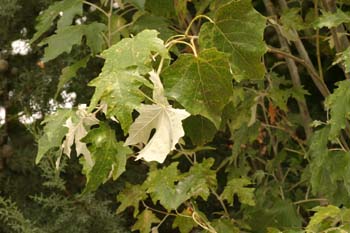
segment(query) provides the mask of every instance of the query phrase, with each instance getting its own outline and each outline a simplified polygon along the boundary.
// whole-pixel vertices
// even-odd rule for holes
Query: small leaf
[[[192,143],[198,146],[201,146],[211,141],[214,137],[217,132],[217,130],[214,124],[207,119],[201,116],[197,115],[198,116],[191,116],[188,118],[184,120],[183,125],[184,123],[185,135],[191,138]]]
[[[185,174],[183,179],[181,179],[178,183],[175,189],[179,192],[187,195],[187,200],[191,197],[195,197],[195,198],[199,196],[203,198],[203,200],[207,200],[210,194],[210,190],[217,188],[216,171],[211,169],[210,169],[214,163],[214,159],[210,158],[209,159],[205,159],[200,163],[195,163],[191,168],[188,173]]]
[[[180,232],[183,233],[187,233],[191,232],[192,229],[197,226],[197,224],[192,218],[191,213],[188,209],[184,209],[181,215],[177,215],[172,225],[172,229],[179,228]],[[187,216],[188,217],[180,216],[183,215]]]
[[[266,19],[252,7],[251,0],[232,0],[215,11],[214,19],[214,23],[206,22],[201,28],[199,36],[199,43],[202,48],[210,48],[215,47],[220,51],[228,53],[230,56],[230,61],[231,67],[235,80],[239,81],[247,79],[261,79],[264,77],[265,69],[261,60],[266,51],[266,46],[263,40],[263,36],[265,28],[265,23]]]
[[[316,213],[312,216],[310,221],[306,229],[307,232],[318,232],[323,229],[321,229],[321,223],[323,226],[326,222],[329,222],[329,226],[330,228],[332,226],[329,218],[333,219],[337,218],[341,211],[338,207],[331,205],[329,205],[325,207],[323,206],[319,206],[312,209],[314,211],[316,211]]]
[[[140,143],[147,144],[138,154],[137,159],[141,159],[142,158],[147,161],[156,161],[160,163],[163,163],[170,151],[174,149],[180,138],[184,136],[184,132],[181,121],[191,115],[182,109],[175,109],[170,106],[158,105],[155,104],[151,105],[142,105],[138,111],[140,114],[133,124],[131,126],[129,132],[129,136],[125,142],[125,145],[134,145]],[[150,141],[148,141],[151,133],[154,128],[156,131]]]
[[[229,180],[222,193],[221,196],[222,199],[227,200],[230,205],[233,205],[233,198],[235,193],[238,197],[240,202],[247,205],[253,206],[255,205],[254,194],[254,188],[252,188],[244,187],[252,184],[250,180],[246,178],[236,178]]]
[[[81,68],[86,67],[86,65],[89,60],[90,56],[87,56],[73,64],[62,69],[62,71],[61,75],[59,79],[59,82],[55,96],[56,97],[65,84],[71,79],[76,76],[77,71]]]
[[[76,15],[82,15],[83,11],[82,6],[82,0],[64,0],[62,1],[56,2],[47,9],[40,14],[37,18],[38,23],[36,24],[35,28],[37,32],[36,32],[31,40],[31,44],[35,41],[44,33],[51,28],[53,22],[59,15],[61,16],[58,21],[57,24],[58,29],[63,28],[71,24],[73,20]]]
[[[327,110],[330,110],[330,115],[331,117],[329,122],[331,126],[329,137],[333,141],[340,133],[341,129],[345,129],[347,120],[350,119],[350,83],[348,80],[344,80],[337,83],[338,88],[330,95],[327,98],[325,104]]]
[[[91,126],[97,124],[99,122],[95,115],[90,113],[87,113],[85,109],[78,109],[75,116],[72,116],[68,118],[63,126],[68,128],[68,131],[65,136],[65,139],[62,145],[63,152],[70,158],[71,151],[71,147],[74,143],[77,155],[83,155],[86,161],[88,166],[92,166],[93,163],[90,152],[87,148],[86,144],[80,140],[87,135],[87,129],[90,129]]]
[[[334,65],[339,63],[343,63],[341,64],[343,65],[345,69],[345,73],[349,73],[350,71],[350,47],[347,48],[347,49],[342,52],[338,54],[337,59],[331,64]]]
[[[190,54],[183,54],[169,67],[162,73],[163,80],[167,95],[175,99],[193,115],[201,115],[207,118],[213,122],[218,129],[220,125],[222,112],[224,107],[228,103],[233,91],[232,86],[232,76],[230,72],[230,66],[226,54],[219,52],[215,49],[208,49],[203,51],[196,57]]]
[[[136,217],[139,212],[139,203],[141,200],[145,200],[147,198],[146,189],[145,191],[141,185],[136,185],[127,183],[125,188],[118,194],[117,198],[118,202],[120,202],[121,203],[117,210],[117,214],[123,212],[126,208],[131,206],[134,207],[133,216]]]
[[[84,138],[84,142],[88,143],[90,144],[89,149],[91,152],[94,162],[94,164],[91,170],[87,175],[87,183],[85,188],[84,193],[90,192],[96,190],[100,184],[104,183],[109,177],[111,173],[113,180],[117,179],[125,170],[126,162],[126,155],[131,153],[130,149],[123,146],[123,143],[116,141],[115,136],[115,132],[105,123],[100,122],[100,128],[95,128],[91,130],[88,135]]]
[[[176,209],[187,199],[187,194],[176,188],[175,184],[180,178],[178,169],[177,168],[178,163],[174,162],[169,166],[162,169],[157,169],[149,172],[148,177],[146,181],[147,191],[151,196],[155,204],[158,200],[167,210]]]
[[[87,45],[91,48],[92,52],[95,54],[101,51],[104,43],[103,38],[101,34],[105,29],[105,25],[100,23],[95,22],[88,25],[74,25],[65,27],[57,30],[55,34],[47,38],[40,43],[39,46],[44,46],[42,45],[49,44],[45,49],[44,59],[43,57],[42,62],[47,62],[57,57],[61,54],[65,52],[69,53],[74,45],[80,45],[82,40],[82,36],[86,36]]]
[[[350,15],[344,12],[340,9],[337,9],[336,12],[329,12],[322,10],[322,15],[316,19],[316,20],[313,24],[314,28],[320,28],[325,27],[329,28],[336,27],[343,23],[349,23],[350,21]]]
[[[39,163],[43,156],[52,148],[60,147],[62,143],[62,141],[68,130],[67,128],[63,126],[67,119],[73,115],[75,115],[75,112],[71,110],[64,109],[60,109],[55,113],[46,117],[42,124],[45,124],[44,129],[44,134],[39,138],[38,143],[38,152],[36,158],[36,163]]]
[[[131,230],[134,231],[139,230],[140,232],[141,233],[150,233],[152,224],[159,223],[160,221],[152,212],[152,211],[146,209],[139,215],[138,215],[136,223],[133,226]]]
[[[235,226],[235,225],[231,220],[222,218],[222,219],[215,220],[213,223],[213,227],[214,227],[217,233],[237,233],[241,232],[237,226]]]

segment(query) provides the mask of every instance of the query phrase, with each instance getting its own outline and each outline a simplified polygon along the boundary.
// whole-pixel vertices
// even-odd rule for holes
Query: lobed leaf
[[[214,13],[214,23],[208,22],[204,24],[201,28],[199,36],[199,45],[203,48],[210,48],[214,47],[221,51],[229,54],[230,58],[231,69],[235,80],[239,81],[243,80],[260,79],[264,78],[265,69],[261,60],[266,51],[266,46],[263,40],[263,35],[265,28],[265,18],[252,7],[251,0],[233,0],[222,6]]]
[[[82,6],[82,0],[65,0],[56,2],[47,9],[40,14],[37,18],[38,23],[35,25],[36,32],[31,40],[31,43],[35,42],[38,38],[51,28],[54,20],[59,16],[60,17],[57,22],[57,29],[61,29],[71,24],[73,20],[76,15],[82,15],[83,11]]]
[[[126,156],[132,152],[130,149],[123,146],[123,143],[117,142],[115,138],[115,134],[114,130],[109,127],[106,123],[101,122],[99,128],[95,128],[89,131],[88,135],[84,139],[83,141],[90,144],[89,147],[94,163],[93,167],[91,169],[87,174],[87,183],[83,193],[94,191],[98,188],[98,186],[108,180],[111,175],[114,181],[116,179],[125,171],[126,161]]]
[[[213,48],[203,50],[197,57],[191,54],[186,54],[180,55],[178,59],[162,73],[163,80],[166,92],[167,95],[175,99],[193,115],[201,115],[207,118],[215,124],[218,129],[220,125],[222,112],[225,106],[228,102],[233,92],[232,85],[232,76],[230,72],[230,66],[226,54],[220,52]]]

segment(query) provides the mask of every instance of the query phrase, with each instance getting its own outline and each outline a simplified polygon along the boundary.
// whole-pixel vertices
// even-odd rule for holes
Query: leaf
[[[248,205],[253,206],[255,205],[254,194],[254,188],[244,187],[252,184],[250,180],[247,178],[235,178],[230,180],[229,180],[222,193],[221,196],[222,199],[227,200],[230,205],[233,205],[233,198],[235,194],[238,196],[240,203]]]
[[[186,209],[184,209],[181,213],[181,215],[177,215],[172,225],[172,227],[173,229],[178,228],[181,233],[187,233],[191,232],[192,229],[197,226],[197,224],[192,218],[191,213],[188,208]],[[189,217],[180,216],[183,215],[187,216]]]
[[[280,18],[281,22],[286,29],[287,30],[293,29],[297,30],[301,30],[305,29],[305,23],[304,23],[300,13],[301,9],[299,8],[289,8],[284,11]]]
[[[95,191],[99,185],[107,181],[111,175],[114,181],[125,171],[126,162],[126,158],[127,154],[131,154],[133,152],[128,148],[124,147],[122,142],[117,142],[115,138],[115,131],[108,126],[108,124],[101,122],[99,128],[95,128],[89,131],[88,135],[84,138],[84,142],[89,144],[89,149],[91,152],[94,164],[91,170],[87,175],[87,183],[85,188],[84,193]]]
[[[329,205],[325,207],[323,206],[319,206],[312,209],[314,211],[316,211],[316,213],[312,216],[310,221],[306,229],[307,232],[317,232],[320,230],[322,230],[320,226],[322,223],[322,225],[326,223],[327,222],[329,222],[329,227],[331,227],[331,225],[333,222],[329,220],[327,221],[328,218],[334,219],[337,218],[341,211],[338,207],[331,205]]]
[[[198,116],[190,116],[189,118],[185,119],[183,123],[185,131],[185,135],[189,137],[194,145],[200,146],[212,141],[212,140],[217,132],[217,129],[216,129],[214,124],[207,119],[201,116],[197,115]]]
[[[59,79],[59,82],[55,96],[56,98],[60,91],[67,82],[74,77],[75,77],[78,70],[84,67],[86,67],[86,65],[90,58],[90,56],[87,56],[73,64],[62,69],[62,71],[61,75]]]
[[[265,18],[252,7],[250,0],[233,0],[217,9],[214,16],[214,23],[206,22],[201,28],[199,36],[199,43],[201,48],[208,48],[215,47],[220,51],[228,53],[230,56],[230,63],[234,79],[238,81],[249,79],[261,79],[264,77],[265,69],[261,61],[266,51],[266,46],[263,40],[263,35],[265,28]]]
[[[150,233],[152,224],[159,223],[160,221],[152,212],[152,211],[145,209],[137,218],[137,220],[135,224],[133,225],[131,230],[134,231],[139,230],[140,232],[141,233]]]
[[[82,25],[74,25],[65,27],[57,30],[55,34],[47,38],[40,43],[39,46],[48,45],[45,49],[45,53],[42,61],[47,62],[57,57],[61,54],[65,52],[69,53],[74,45],[80,45],[84,35],[86,38],[86,43],[90,48],[93,54],[100,52],[104,43],[102,33],[105,29],[105,24],[94,22],[88,25],[80,24]]]
[[[159,201],[167,210],[176,209],[188,198],[186,194],[180,190],[176,188],[175,184],[180,178],[179,172],[177,168],[178,164],[177,162],[173,162],[169,166],[162,169],[157,169],[149,172],[145,185],[147,188],[147,193],[151,193],[150,194],[154,203]]]
[[[60,109],[55,113],[46,117],[42,124],[45,124],[44,129],[44,134],[39,138],[38,143],[38,150],[36,158],[35,163],[38,164],[44,155],[52,148],[60,147],[62,143],[62,141],[68,130],[66,127],[62,127],[68,118],[75,114],[74,111],[65,109]]]
[[[153,30],[145,30],[134,37],[124,39],[103,52],[101,56],[106,59],[100,75],[88,84],[97,88],[93,96],[89,107],[90,111],[97,106],[99,101],[103,102],[107,104],[107,117],[116,116],[126,134],[133,120],[131,114],[135,108],[139,107],[144,98],[144,94],[139,89],[142,84],[150,86],[146,79],[141,75],[151,71],[151,52],[160,53],[164,58],[168,58],[168,53],[162,41],[157,36],[157,32]]]
[[[87,129],[96,124],[99,122],[95,115],[90,113],[87,113],[85,109],[78,109],[75,116],[72,116],[68,118],[63,126],[69,129],[67,133],[66,133],[64,142],[62,144],[63,153],[70,157],[71,151],[71,147],[74,143],[77,156],[83,155],[88,165],[91,167],[93,163],[90,152],[87,147],[85,143],[80,140],[87,135]]]
[[[145,29],[153,29],[158,31],[159,33],[159,37],[164,40],[166,40],[172,36],[176,35],[176,32],[175,32],[169,28],[170,24],[165,18],[158,16],[145,13],[145,14],[141,16],[133,23],[132,27],[132,31],[136,34]]]
[[[345,129],[347,120],[350,119],[350,83],[348,80],[344,80],[337,83],[338,88],[330,95],[326,98],[325,104],[326,108],[330,111],[330,118],[329,122],[331,127],[329,134],[329,139],[333,140],[337,138],[341,130],[341,129]]]
[[[151,105],[143,105],[137,110],[140,114],[130,128],[129,133],[129,137],[125,140],[125,145],[134,145],[140,143],[147,144],[138,154],[137,159],[141,159],[142,158],[147,161],[156,161],[160,163],[163,163],[170,151],[174,149],[179,140],[184,134],[181,121],[191,115],[182,109],[175,109],[170,106],[158,105],[155,104]],[[148,141],[151,133],[154,128],[156,131],[150,141]]]
[[[219,128],[223,109],[227,103],[228,103],[233,91],[232,86],[232,76],[230,72],[229,65],[226,54],[219,52],[215,49],[205,49],[196,57],[191,54],[186,54],[180,55],[176,61],[162,73],[163,80],[167,95],[175,99],[193,115],[201,115],[207,118],[213,122],[217,128]]]
[[[236,226],[235,225],[231,220],[222,218],[217,220],[216,219],[213,223],[213,226],[215,229],[217,233],[239,233],[240,231],[238,227]]]
[[[341,59],[345,68],[345,71],[346,73],[350,72],[350,47],[349,47],[344,51],[342,52]]]
[[[315,22],[313,24],[314,28],[320,28],[325,27],[329,28],[336,27],[343,23],[349,23],[350,21],[350,15],[344,12],[340,9],[337,9],[334,13],[321,10],[322,14],[321,16],[317,18]]]
[[[118,194],[117,198],[118,202],[120,202],[121,203],[116,212],[118,214],[124,211],[127,207],[131,206],[134,207],[133,216],[134,217],[136,217],[139,212],[139,201],[144,200],[148,197],[147,196],[146,192],[141,185],[136,185],[128,183],[127,183],[125,188]]]
[[[125,0],[125,3],[129,3],[132,4],[140,10],[144,10],[144,7],[146,0]]]
[[[188,173],[184,175],[185,177],[178,182],[176,189],[181,193],[186,194],[188,200],[191,197],[195,197],[195,198],[199,196],[203,198],[203,200],[207,200],[210,194],[210,190],[217,188],[216,171],[209,168],[213,167],[214,159],[210,158],[209,159],[205,159],[200,163],[195,163],[191,168]]]
[[[51,28],[53,22],[60,14],[61,16],[57,22],[58,29],[61,29],[71,24],[73,20],[76,15],[82,15],[83,11],[82,6],[82,0],[64,0],[62,1],[56,2],[43,12],[37,18],[38,23],[35,25],[36,32],[30,42],[31,43],[35,42],[38,38]]]

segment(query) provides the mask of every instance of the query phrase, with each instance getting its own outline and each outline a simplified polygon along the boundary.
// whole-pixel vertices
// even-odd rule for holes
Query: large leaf
[[[61,109],[55,113],[51,115],[47,116],[43,122],[43,124],[45,124],[44,130],[44,134],[39,138],[38,143],[38,152],[36,158],[36,163],[39,163],[43,156],[52,148],[56,148],[61,146],[62,142],[62,141],[68,130],[67,128],[63,126],[68,118],[76,114],[73,110]]]
[[[174,149],[180,138],[184,136],[184,132],[181,121],[191,115],[182,109],[175,109],[170,106],[166,106],[153,104],[154,105],[143,105],[137,110],[140,114],[133,124],[130,126],[129,135],[124,145],[135,145],[139,143],[143,143],[147,145],[138,153],[137,160],[142,158],[147,161],[156,161],[160,163],[163,163],[170,151]],[[149,142],[148,140],[153,129],[157,130]]]
[[[37,18],[38,23],[35,25],[36,32],[31,40],[31,43],[35,41],[52,26],[53,21],[60,15],[61,16],[57,22],[58,29],[62,29],[62,28],[71,24],[73,19],[77,15],[82,15],[82,0],[64,0],[55,3],[43,12]]]
[[[247,187],[245,186],[251,185],[251,181],[249,179],[245,178],[235,178],[230,180],[229,180],[222,193],[221,196],[222,199],[227,200],[230,205],[233,205],[233,203],[235,193],[238,197],[240,202],[247,205],[253,206],[255,205],[254,194],[254,188]]]
[[[153,213],[152,211],[146,209],[137,217],[137,221],[136,222],[133,226],[131,230],[134,231],[139,230],[140,233],[150,233],[151,231],[152,224],[157,223],[161,222],[160,221]]]
[[[108,125],[104,123],[100,123],[99,128],[92,129],[89,133],[84,139],[84,143],[85,142],[90,144],[89,149],[91,152],[94,161],[94,165],[88,175],[87,183],[84,192],[88,192],[96,190],[100,184],[104,183],[110,176],[115,180],[125,171],[126,161],[126,155],[131,153],[130,149],[123,146],[123,143],[116,141],[115,136],[115,131],[111,129]]]
[[[45,49],[45,53],[42,61],[46,62],[56,58],[56,57],[65,52],[69,53],[74,45],[80,45],[82,40],[83,36],[85,36],[87,45],[90,47],[91,51],[95,54],[101,51],[104,43],[102,33],[105,29],[105,24],[94,22],[88,25],[80,24],[82,25],[74,25],[65,27],[57,30],[55,34],[49,37],[42,41],[39,45],[42,46],[46,44],[48,45]]]
[[[153,30],[145,30],[134,37],[124,39],[110,48],[104,51],[102,55],[106,60],[102,71],[98,77],[90,82],[89,86],[95,86],[96,90],[91,100],[90,106],[90,110],[96,107],[99,101],[103,102],[107,104],[107,117],[116,116],[120,123],[125,133],[127,132],[129,127],[132,122],[132,118],[131,114],[135,108],[139,107],[144,98],[143,93],[138,89],[142,84],[149,85],[148,81],[140,75],[151,71],[151,56],[152,52],[161,54],[165,58],[169,56],[162,40],[157,37],[157,32]]]
[[[339,135],[341,129],[345,129],[347,120],[350,119],[350,83],[348,80],[337,82],[338,88],[327,98],[325,103],[327,110],[330,110],[330,119],[329,124],[330,122],[331,128],[329,134],[329,138],[333,140]]]
[[[219,128],[221,119],[222,111],[226,104],[228,103],[233,91],[232,86],[232,75],[230,72],[230,66],[226,54],[220,52],[215,49],[208,49],[202,51],[197,57],[191,54],[183,54],[169,67],[162,73],[163,80],[167,95],[174,98],[182,105],[193,115],[201,115],[207,118],[213,122],[217,128]]]
[[[147,194],[146,192],[141,185],[135,185],[127,183],[125,188],[118,194],[117,198],[118,202],[120,202],[121,203],[117,210],[117,214],[118,214],[124,211],[127,207],[131,206],[134,208],[133,212],[133,216],[136,217],[139,212],[139,202],[147,198]]]
[[[263,40],[263,34],[265,27],[265,18],[252,7],[250,0],[234,0],[222,6],[215,12],[214,23],[208,22],[203,25],[200,31],[199,38],[199,43],[202,48],[208,48],[215,47],[220,51],[228,53],[230,57],[231,68],[235,79],[239,81],[246,79],[260,79],[264,77],[265,69],[261,61],[263,56],[266,51],[266,46]]]

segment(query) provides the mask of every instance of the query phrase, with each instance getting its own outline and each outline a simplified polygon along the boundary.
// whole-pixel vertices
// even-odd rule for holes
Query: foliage
[[[349,232],[350,163],[349,88],[349,19],[348,2],[310,1],[191,0],[121,0],[81,1],[61,0],[49,5],[38,17],[31,41],[36,53],[42,55],[39,65],[46,72],[54,74],[54,82],[49,81],[40,85],[46,87],[49,95],[58,97],[61,90],[71,89],[84,97],[71,109],[47,110],[47,97],[41,100],[40,110],[45,116],[41,126],[31,128],[38,141],[37,164],[50,160],[58,170],[54,180],[44,184],[57,184],[55,193],[33,197],[56,221],[43,226],[40,219],[37,226],[47,232],[58,230],[69,223],[68,218],[77,217],[77,222],[65,231],[102,231],[94,227],[110,232],[118,232],[103,201],[94,203],[93,193],[104,189],[106,183],[119,187],[117,214],[133,217],[127,224],[132,231],[147,232],[307,232]],[[67,198],[61,195],[67,185],[60,178],[59,168],[65,166],[66,156],[79,159],[81,172],[85,177],[78,191],[83,193]],[[11,210],[20,226],[27,224],[10,201],[3,199],[6,208]],[[12,12],[20,10],[7,3]],[[98,220],[103,221],[102,225],[92,225]],[[47,88],[57,85],[57,90]]]

